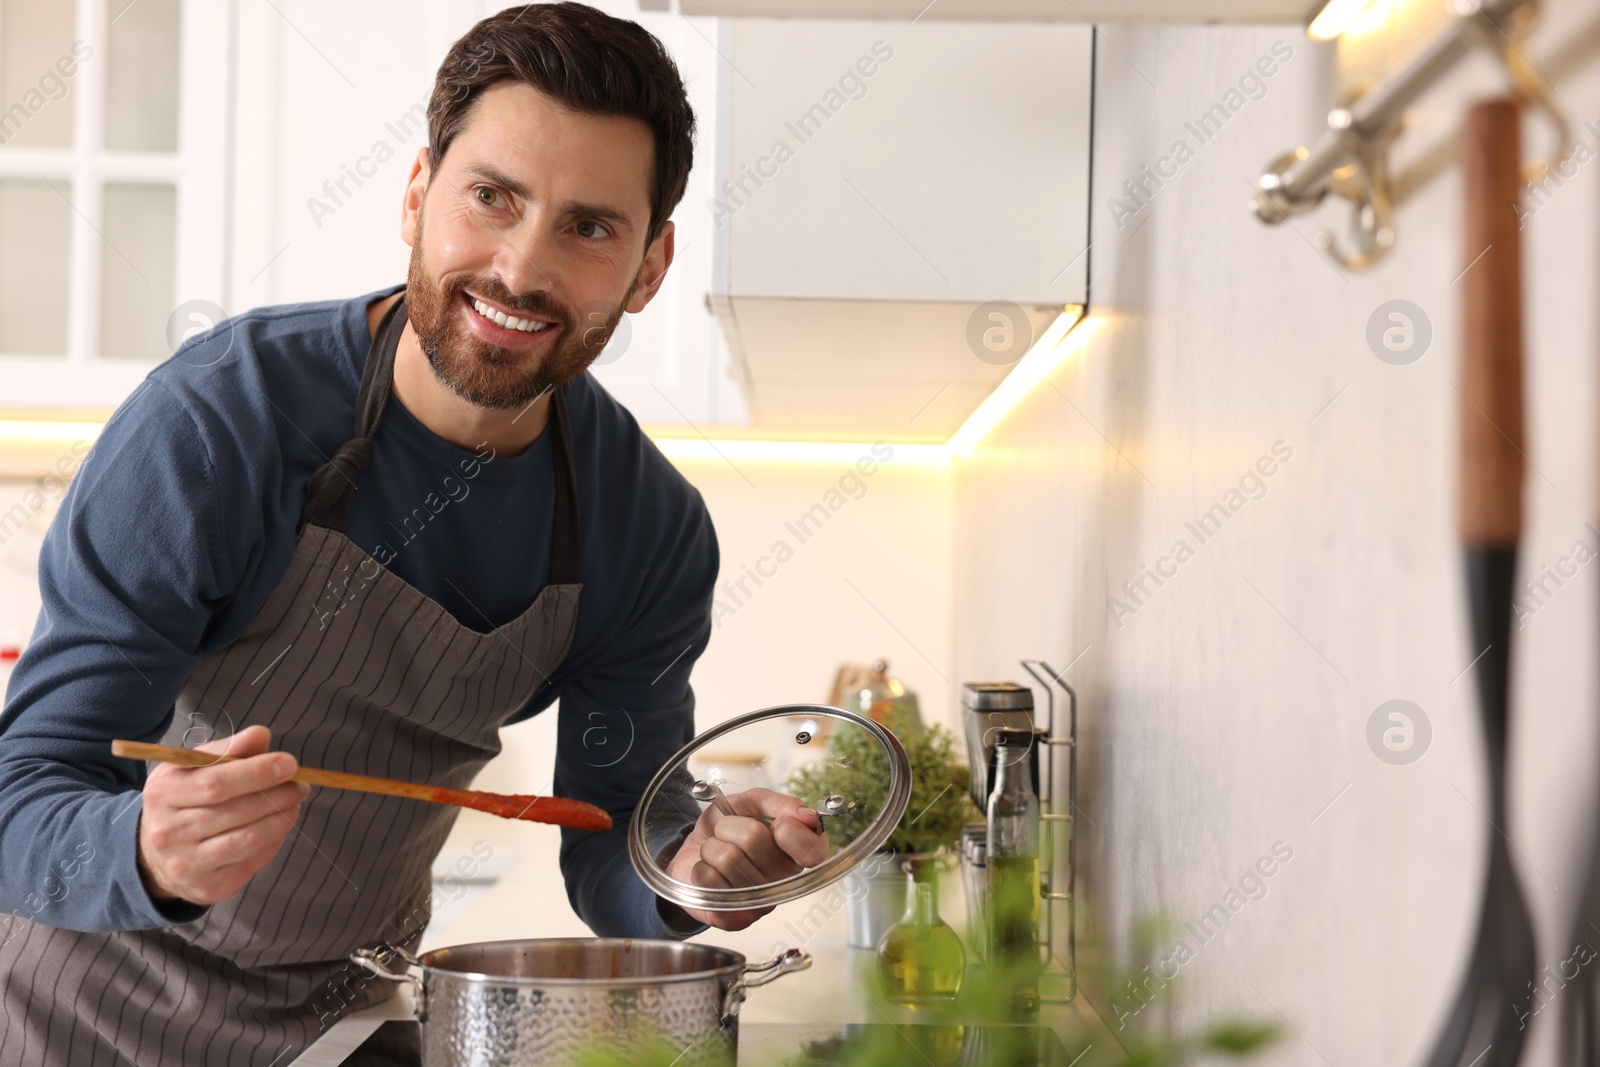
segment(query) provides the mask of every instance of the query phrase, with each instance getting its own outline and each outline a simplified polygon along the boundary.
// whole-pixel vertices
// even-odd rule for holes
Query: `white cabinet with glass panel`
[[[172,323],[175,309],[194,300],[220,305],[226,292],[227,4],[186,0],[0,0],[0,410],[20,414],[38,410],[104,412],[119,403],[154,365],[171,355],[171,340],[206,324],[203,316]]]

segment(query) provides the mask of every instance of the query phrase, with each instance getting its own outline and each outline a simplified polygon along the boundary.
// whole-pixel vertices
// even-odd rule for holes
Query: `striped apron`
[[[17,919],[13,935],[0,950],[0,1067],[175,1067],[287,1065],[341,1015],[389,999],[394,988],[346,962],[353,949],[382,940],[414,948],[430,918],[431,868],[458,810],[418,801],[334,790],[313,790],[280,853],[240,893],[190,924],[140,931],[83,934]],[[179,696],[165,744],[192,744],[260,723],[271,728],[275,745],[310,766],[465,788],[499,748],[498,729],[525,705],[564,658],[572,641],[580,592],[580,535],[569,421],[563,389],[552,394],[556,497],[549,583],[520,617],[486,634],[465,627],[434,601],[377,563],[344,535],[358,472],[365,467],[391,385],[396,348],[406,320],[403,296],[385,313],[369,352],[357,402],[356,433],[310,483],[293,561],[243,637],[196,667]]]

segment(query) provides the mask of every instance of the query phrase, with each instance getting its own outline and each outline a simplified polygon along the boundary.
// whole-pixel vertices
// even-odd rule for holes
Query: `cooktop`
[[[851,1050],[868,1041],[896,1041],[909,1053],[918,1053],[916,1059],[945,1067],[980,1067],[994,1062],[991,1054],[1003,1028],[1011,1038],[1025,1034],[1024,1042],[1038,1053],[1034,1062],[1042,1067],[1071,1067],[1065,1048],[1051,1029],[1039,1027],[1001,1027],[981,1026],[947,1027],[918,1024],[841,1024],[835,1025],[750,1023],[740,1026],[738,1063],[752,1067],[782,1064],[786,1067],[833,1067],[846,1062]],[[420,1067],[420,1026],[413,1020],[384,1022],[371,1037],[342,1062],[347,1067]],[[1023,1064],[1031,1061],[1008,1059],[1008,1063]]]

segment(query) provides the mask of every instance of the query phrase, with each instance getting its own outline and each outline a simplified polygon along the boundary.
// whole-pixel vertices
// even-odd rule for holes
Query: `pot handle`
[[[412,988],[411,1004],[413,1013],[420,1020],[426,1019],[426,1008],[424,982],[419,977],[411,972],[411,968],[422,969],[421,961],[411,953],[397,946],[385,942],[359,948],[350,955],[350,960],[374,976],[391,981],[409,984]],[[396,970],[397,965],[404,969]]]
[[[377,977],[393,981],[409,983],[416,986],[421,984],[416,976],[410,973],[410,968],[422,966],[420,960],[402,948],[386,943],[379,943],[359,948],[351,954],[350,960]],[[397,972],[391,969],[397,962],[407,969]]]
[[[737,1017],[744,1001],[747,990],[767,984],[786,974],[808,969],[813,964],[813,958],[809,953],[796,947],[760,963],[747,965],[729,989],[724,1000],[721,1021],[726,1026]]]

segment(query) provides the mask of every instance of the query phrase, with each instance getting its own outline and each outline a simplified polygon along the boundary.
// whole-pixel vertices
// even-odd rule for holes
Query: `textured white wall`
[[[1179,925],[1199,918],[1280,840],[1294,853],[1208,944],[1186,935],[1197,956],[1151,1010],[1291,1019],[1272,1064],[1417,1063],[1439,1025],[1474,934],[1488,825],[1471,675],[1454,515],[1460,190],[1453,164],[1400,208],[1396,254],[1370,273],[1342,274],[1309,244],[1318,225],[1344,226],[1342,208],[1269,229],[1245,213],[1250,182],[1267,160],[1312,136],[1328,106],[1332,56],[1289,28],[1105,28],[1098,51],[1090,329],[1083,352],[1055,374],[957,472],[955,613],[957,674],[1018,676],[1015,657],[1035,653],[1065,664],[1083,699],[1081,872],[1083,932],[1126,963],[1131,922],[1160,911]],[[1517,633],[1511,837],[1549,962],[1560,958],[1595,803],[1594,579],[1587,568]],[[1593,498],[1596,168],[1587,164],[1526,223],[1530,456],[1527,562],[1552,563],[1585,533]],[[1293,452],[1247,503],[1133,614],[1115,619],[1108,600],[1190,534],[1184,525],[1217,502],[1279,440]],[[1530,49],[1580,121],[1600,114],[1600,72],[1572,61],[1600,32],[1592,4],[1552,2]],[[1366,321],[1382,302],[1413,300],[1432,321],[1431,349],[1409,367],[1381,363],[1365,343]],[[1380,762],[1365,741],[1369,715],[1396,697],[1421,705],[1434,730],[1427,755],[1407,767]],[[1457,121],[1464,101],[1499,90],[1498,75],[1479,63],[1420,107],[1402,154],[1416,156]],[[1184,128],[1282,39],[1294,53],[1205,145]],[[1197,151],[1132,218],[1108,201],[1182,137]],[[1527,1063],[1554,1061],[1546,1011]],[[1085,991],[1115,1028],[1114,989]]]
[[[739,460],[739,470],[717,461],[680,462],[680,469],[704,495],[718,533],[722,562],[719,603],[735,610],[713,612],[719,616],[709,648],[696,670],[697,722],[702,730],[736,714],[773,704],[825,700],[838,663],[888,658],[892,673],[918,692],[926,718],[953,726],[956,700],[950,582],[952,499],[948,469],[907,464],[892,457],[856,487],[822,528],[802,544],[788,527],[802,514],[836,490],[849,464],[761,464]],[[795,554],[759,587],[747,580],[748,599],[726,587],[771,553],[779,539],[792,546]]]
[[[778,704],[825,701],[838,663],[888,658],[893,673],[919,694],[925,717],[953,727],[957,700],[950,577],[953,497],[948,469],[909,464],[892,458],[869,477],[847,485],[843,504],[803,543],[787,526],[838,487],[849,463],[794,463],[683,461],[678,467],[704,496],[720,541],[721,569],[714,636],[692,675],[697,704],[696,727],[702,731],[738,714]],[[547,788],[553,768],[554,715],[546,714],[502,732],[504,751],[480,776],[479,788]],[[779,565],[773,544],[781,539],[794,553]],[[745,575],[756,568],[774,573],[758,585]],[[726,586],[745,577],[743,591]]]

